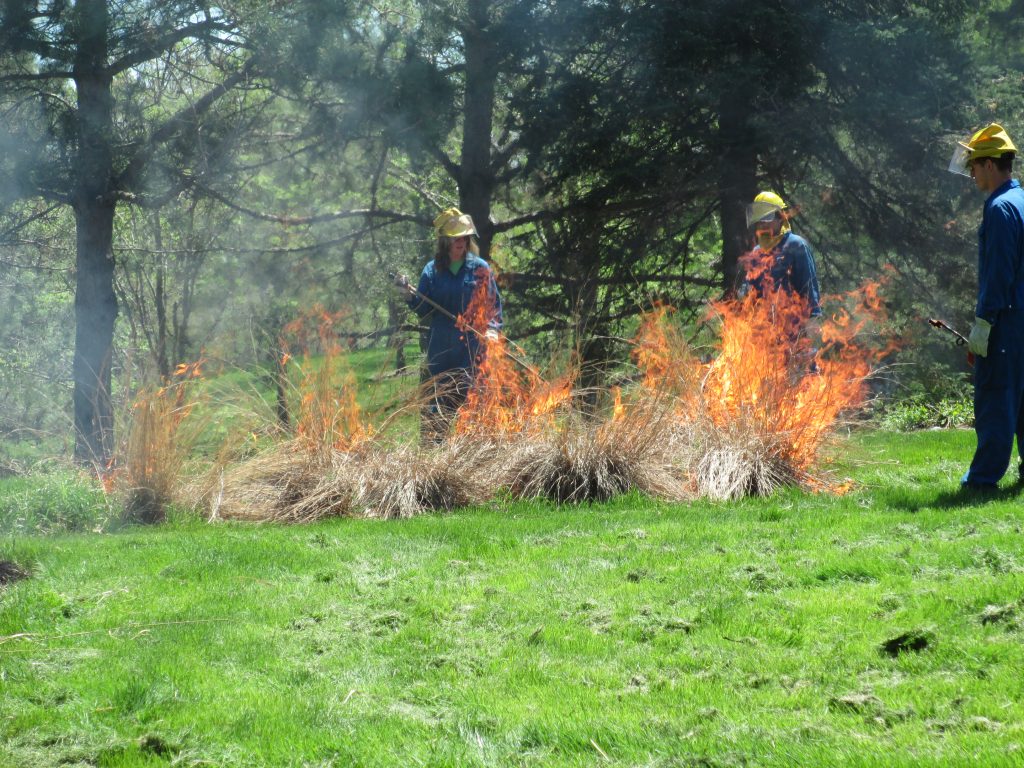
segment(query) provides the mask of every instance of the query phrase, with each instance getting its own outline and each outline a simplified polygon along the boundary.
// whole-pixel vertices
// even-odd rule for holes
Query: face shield
[[[778,205],[773,203],[762,201],[756,201],[746,207],[746,223],[749,228],[762,221],[771,222],[783,209]]]
[[[948,167],[948,171],[955,174],[970,177],[970,172],[969,163],[971,154],[971,150],[962,143],[958,141]]]

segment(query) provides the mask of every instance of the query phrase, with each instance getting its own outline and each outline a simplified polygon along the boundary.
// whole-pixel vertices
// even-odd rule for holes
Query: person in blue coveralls
[[[974,405],[977,446],[972,462],[961,482],[964,489],[994,489],[1009,467],[1015,436],[1019,453],[1024,446],[1024,194],[1018,181],[1011,177],[1016,148],[1002,125],[993,123],[976,132],[965,142],[959,142],[948,170],[972,177],[978,189],[987,194],[978,235],[978,293],[974,321],[968,338],[968,349],[975,354],[974,379]],[[1023,464],[1018,470],[1018,479],[1024,481]]]
[[[799,296],[803,304],[802,312],[778,319],[787,326],[778,330],[790,345],[803,347],[796,357],[807,364],[805,370],[816,372],[814,341],[800,343],[800,339],[817,335],[817,318],[821,317],[820,292],[812,248],[804,238],[792,232],[788,207],[781,196],[771,191],[761,191],[747,209],[747,223],[754,228],[757,244],[743,260],[745,275],[739,294],[741,298],[751,291],[762,299],[769,293],[782,291]]]
[[[440,444],[448,434],[457,411],[465,401],[473,382],[482,351],[481,340],[477,334],[453,320],[421,297],[425,297],[457,318],[463,316],[475,294],[487,290],[485,305],[489,313],[485,337],[496,339],[502,324],[502,305],[493,274],[487,262],[480,258],[475,240],[477,232],[471,216],[453,207],[441,212],[433,223],[438,238],[434,258],[424,266],[415,294],[405,274],[396,276],[395,287],[410,308],[430,324],[426,361],[432,385],[432,395],[423,413],[421,432],[423,443]]]

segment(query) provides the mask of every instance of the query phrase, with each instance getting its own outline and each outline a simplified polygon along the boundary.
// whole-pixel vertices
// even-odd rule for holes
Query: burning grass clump
[[[800,295],[769,287],[759,294],[751,292],[743,300],[714,302],[712,308],[719,332],[718,350],[706,364],[695,356],[663,307],[643,318],[632,354],[643,376],[641,389],[651,396],[674,397],[678,434],[685,436],[680,455],[696,494],[716,499],[735,499],[750,495],[766,495],[785,485],[820,488],[826,485],[814,476],[820,449],[844,416],[864,405],[867,378],[892,347],[884,338],[885,313],[878,294],[879,283],[868,283],[847,295],[830,297],[825,318],[809,318],[810,308]]]
[[[180,482],[184,475],[184,467],[197,432],[193,425],[191,429],[184,424],[196,404],[190,395],[191,383],[200,376],[200,362],[179,366],[172,382],[160,387],[143,389],[136,398],[128,414],[127,435],[110,464],[101,474],[105,491],[117,494],[121,498],[124,520],[148,524],[164,521],[168,505],[180,497]]]

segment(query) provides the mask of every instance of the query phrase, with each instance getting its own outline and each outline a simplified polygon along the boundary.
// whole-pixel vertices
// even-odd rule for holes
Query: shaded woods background
[[[415,273],[433,251],[429,223],[438,209],[456,204],[477,220],[483,253],[501,273],[510,335],[539,357],[567,345],[595,367],[629,358],[621,343],[654,300],[671,303],[699,336],[706,303],[733,290],[739,258],[749,245],[742,209],[760,187],[774,188],[800,209],[794,227],[816,247],[823,290],[838,293],[895,265],[887,295],[891,314],[906,330],[889,386],[895,394],[950,391],[962,384],[965,367],[945,338],[930,336],[921,318],[937,315],[964,326],[973,312],[975,234],[981,201],[970,183],[945,172],[953,138],[994,119],[1024,137],[1024,2],[887,2],[707,0],[700,2],[317,2],[9,2],[0,6],[0,435],[77,434],[74,451],[82,459],[110,455],[117,392],[145,370],[162,377],[201,354],[234,365],[274,365],[283,328],[304,308],[319,304],[346,317],[341,333],[358,345],[390,343],[400,349],[413,333],[386,286],[389,269]]]

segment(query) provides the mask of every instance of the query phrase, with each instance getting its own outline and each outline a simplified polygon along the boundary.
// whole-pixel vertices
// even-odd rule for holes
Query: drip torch
[[[958,331],[942,320],[929,318],[928,324],[937,329],[942,330],[954,336],[956,345],[959,346],[966,346],[968,343],[968,339]],[[973,366],[975,362],[975,356],[972,352],[968,351],[967,356],[967,361],[970,366]]]
[[[406,282],[403,284],[410,294],[427,303],[440,313],[453,321],[458,328],[469,330],[487,344],[488,340],[485,335],[470,324],[462,320]],[[501,350],[512,360],[538,379],[542,379],[541,375],[533,366],[510,350],[504,345]],[[393,281],[396,277],[396,273],[389,272],[388,277]],[[502,334],[502,338],[509,344],[515,343]]]

